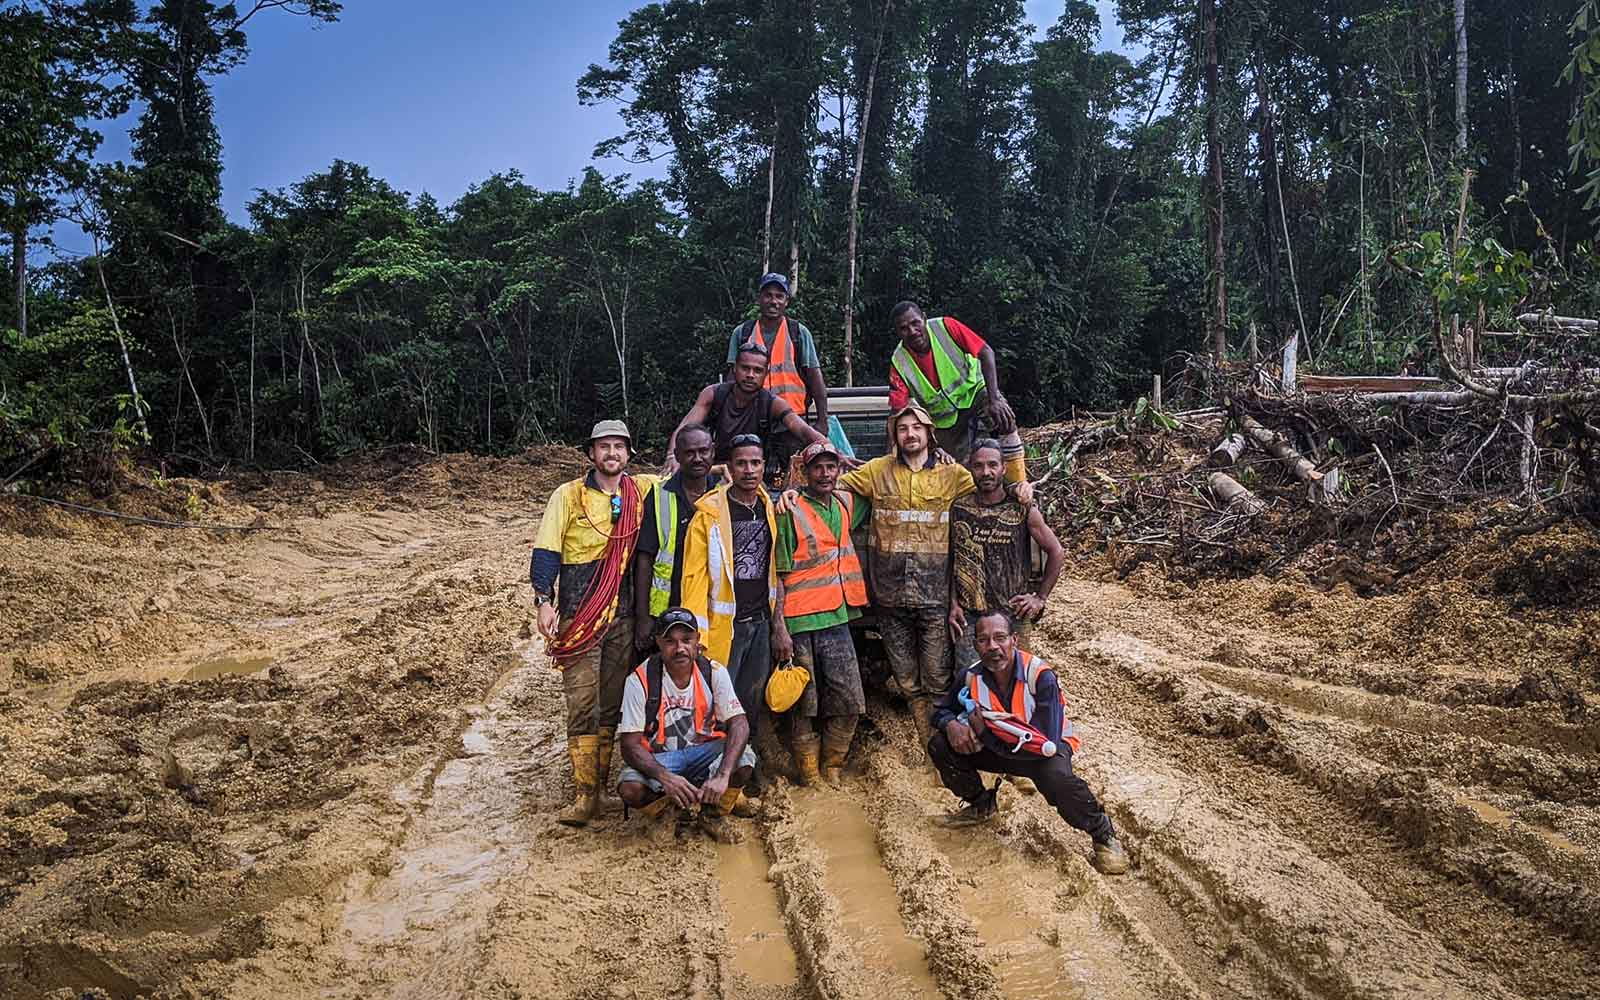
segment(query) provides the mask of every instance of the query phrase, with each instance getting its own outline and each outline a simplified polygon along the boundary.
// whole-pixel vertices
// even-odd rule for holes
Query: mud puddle
[[[519,870],[532,840],[520,787],[535,723],[511,704],[522,680],[535,670],[548,669],[526,660],[498,683],[486,706],[467,708],[473,718],[462,734],[459,756],[423,773],[396,792],[396,800],[417,810],[390,868],[379,877],[359,872],[347,887],[342,924],[345,957],[352,967],[384,967],[385,963],[372,962],[373,953],[406,953],[414,960],[398,965],[391,997],[432,997],[450,994],[452,985],[471,978],[477,943],[488,928],[501,881]]]
[[[273,659],[268,655],[225,657],[201,662],[189,668],[183,675],[183,679],[189,681],[201,681],[233,676],[246,676],[264,671],[272,665]]]
[[[1563,834],[1533,823],[1522,823],[1511,813],[1483,800],[1464,795],[1457,795],[1457,802],[1467,807],[1483,821],[1500,830],[1512,830],[1514,824],[1533,833],[1555,849],[1575,855],[1582,855],[1582,850]]]
[[[842,928],[860,955],[870,977],[892,996],[940,997],[941,993],[926,963],[924,946],[908,934],[899,915],[897,891],[890,876],[883,866],[876,843],[876,832],[862,806],[853,798],[820,790],[795,796],[795,808],[806,834],[823,855],[826,886],[839,902]]]
[[[798,960],[788,938],[778,901],[769,881],[769,862],[758,837],[747,837],[738,844],[717,844],[718,885],[722,903],[728,919],[726,934],[734,955],[731,964],[734,974],[756,987],[796,986],[801,981]]]

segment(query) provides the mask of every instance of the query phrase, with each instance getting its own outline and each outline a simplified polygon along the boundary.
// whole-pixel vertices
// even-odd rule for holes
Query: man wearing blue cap
[[[728,370],[731,375],[741,345],[747,342],[757,343],[768,352],[769,368],[764,387],[784,401],[798,414],[805,417],[808,397],[817,410],[812,425],[825,435],[828,430],[828,407],[826,386],[812,334],[804,325],[787,317],[786,312],[791,299],[788,279],[782,273],[767,273],[761,279],[756,298],[759,318],[739,324],[731,331],[727,359]]]

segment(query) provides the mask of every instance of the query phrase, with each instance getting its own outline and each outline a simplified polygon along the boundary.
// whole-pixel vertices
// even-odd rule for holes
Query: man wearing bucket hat
[[[798,499],[777,520],[776,562],[782,585],[782,616],[775,628],[774,657],[782,663],[790,655],[811,677],[798,702],[789,712],[791,746],[802,784],[811,785],[822,779],[837,787],[856,725],[865,708],[860,670],[849,625],[868,603],[863,571],[851,539],[851,531],[865,523],[869,504],[847,492],[834,491],[842,466],[840,453],[830,441],[809,445],[799,457],[804,479]],[[817,722],[823,720],[819,738]]]
[[[726,669],[703,653],[696,616],[684,607],[672,607],[655,619],[656,651],[629,674],[624,692],[619,733],[625,766],[619,776],[618,795],[626,805],[652,812],[674,805],[686,810],[699,808],[703,821],[715,827],[719,818],[730,813],[743,816],[754,815],[755,807],[741,792],[752,774],[757,759],[748,745],[749,722]]]
[[[656,482],[655,475],[632,476],[625,471],[631,454],[631,433],[621,420],[601,420],[594,425],[587,448],[592,467],[584,477],[561,485],[546,505],[529,565],[540,634],[546,639],[546,650],[563,674],[568,749],[574,773],[575,801],[559,818],[564,825],[583,826],[594,816],[609,768],[613,739],[620,715],[623,684],[631,665],[633,640],[632,602],[621,598],[641,523],[644,496]]]

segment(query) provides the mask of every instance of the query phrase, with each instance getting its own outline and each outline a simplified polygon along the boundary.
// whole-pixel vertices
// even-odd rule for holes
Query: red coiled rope
[[[632,476],[623,475],[620,485],[621,513],[609,536],[597,569],[571,621],[554,639],[547,641],[547,653],[558,662],[580,655],[598,644],[616,615],[617,596],[641,526],[642,508],[639,489]],[[581,491],[576,503],[582,517],[588,518]]]

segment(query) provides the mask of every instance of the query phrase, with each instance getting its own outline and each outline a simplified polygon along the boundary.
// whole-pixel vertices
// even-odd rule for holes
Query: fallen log
[[[1320,505],[1330,502],[1337,494],[1339,487],[1339,476],[1337,468],[1331,470],[1326,474],[1317,470],[1314,463],[1300,454],[1284,437],[1245,416],[1242,426],[1245,434],[1261,448],[1280,461],[1301,481],[1307,484],[1310,498],[1313,503]]]
[[[1517,321],[1522,324],[1539,327],[1559,327],[1592,330],[1600,329],[1600,320],[1588,318],[1559,316],[1550,313],[1536,312],[1517,315]]]
[[[1265,510],[1265,505],[1257,496],[1226,473],[1212,472],[1208,478],[1208,485],[1212,493],[1229,514],[1255,515]]]
[[[1419,391],[1437,388],[1445,384],[1442,380],[1434,377],[1402,376],[1355,376],[1301,375],[1300,386],[1303,391],[1309,394],[1353,392],[1359,393],[1381,391]]]
[[[1247,445],[1247,440],[1244,435],[1236,433],[1225,438],[1214,447],[1210,453],[1207,464],[1211,467],[1219,469],[1231,467],[1240,457]]]

